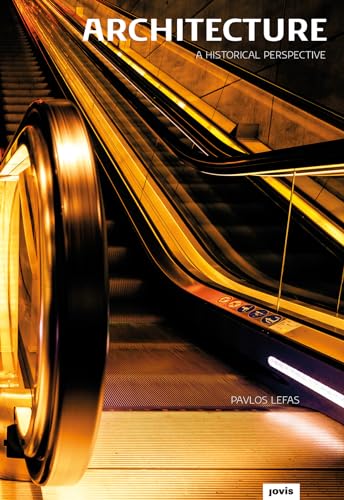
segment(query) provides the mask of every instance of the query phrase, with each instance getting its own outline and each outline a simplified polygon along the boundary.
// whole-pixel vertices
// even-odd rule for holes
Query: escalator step
[[[28,77],[26,78],[34,77],[38,77],[42,76],[42,71],[37,63],[33,63],[27,64],[23,63],[17,64],[12,63],[10,61],[5,63],[0,61],[0,69],[7,78],[17,77],[19,78]],[[25,69],[25,71],[22,70]]]
[[[25,60],[16,60],[14,63],[13,59],[9,58],[7,62],[3,58],[0,64],[0,68],[1,72],[5,74],[9,77],[13,75],[20,74],[22,78],[28,78],[32,74],[38,73],[40,71],[40,67],[38,63],[34,60],[23,59]]]
[[[154,348],[154,344],[158,341],[160,348],[163,343],[166,347],[173,348],[180,351],[185,349],[189,344],[176,334],[175,327],[174,329],[168,321],[164,324],[141,324],[137,325],[133,324],[112,324],[110,332],[110,341],[112,345],[119,344],[122,346],[125,344],[129,347],[149,346],[149,348]]]
[[[20,113],[15,114],[15,113],[8,114],[10,113],[5,113],[4,116],[6,122],[9,123],[14,123],[18,124],[22,117],[24,115]]]
[[[37,89],[31,87],[31,89],[12,89],[14,88],[8,89],[4,89],[2,90],[2,94],[6,100],[6,97],[11,97],[16,99],[18,97],[30,97],[34,98],[43,97],[48,97],[51,93],[50,89],[48,88]]]
[[[16,104],[14,105],[7,105],[3,106],[3,110],[6,115],[16,114],[17,115],[24,115],[24,114],[27,109],[27,104]]]
[[[129,300],[135,299],[142,298],[146,292],[147,287],[144,280],[131,278],[115,278],[111,277],[109,283],[110,301],[119,298]]]
[[[264,251],[260,253],[252,249],[252,252],[243,252],[242,257],[253,265],[253,266],[262,271],[266,274],[276,279],[280,276],[282,261],[282,252],[281,254],[265,252]]]
[[[185,183],[186,180],[188,184],[191,183],[197,183],[199,179],[199,175],[197,171],[193,167],[186,165],[181,164],[181,162],[178,162],[178,164],[174,166],[173,165],[169,165],[171,172],[175,175],[178,180],[179,178],[181,183]]]
[[[12,95],[6,96],[2,96],[2,101],[4,105],[20,105],[28,107],[27,106],[35,99],[30,95],[25,95],[27,94],[20,96]]]
[[[274,225],[268,226],[259,226],[239,225],[233,224],[233,225],[221,228],[221,231],[230,242],[241,252],[266,251],[268,246],[271,252],[272,250],[280,254],[283,250],[285,234],[282,227]]]
[[[217,225],[229,226],[230,225],[250,225],[254,227],[257,224],[261,226],[265,224],[265,220],[270,225],[280,225],[285,228],[286,220],[278,210],[275,215],[274,213],[267,213],[266,206],[259,203],[252,202],[242,203],[236,203],[214,202],[209,203],[202,203],[198,204],[199,207],[210,220]],[[192,211],[192,203],[185,205]]]
[[[117,304],[111,308],[110,315],[110,324],[109,329],[111,333],[113,325],[123,324],[127,324],[136,325],[144,323],[148,325],[154,325],[161,324],[165,322],[165,318],[157,311],[151,310],[147,310],[147,307],[135,305],[135,307],[131,304]]]
[[[21,91],[30,92],[34,84],[34,86],[35,90],[46,89],[48,88],[48,84],[46,82],[42,81],[37,81],[37,80],[33,82],[31,79],[26,79],[26,78],[19,82],[15,82],[15,79],[11,80],[7,80],[6,82],[2,82],[1,91],[1,92],[12,91],[10,90],[17,91]]]
[[[4,50],[1,51],[2,57],[2,64],[8,63],[12,60],[15,66],[19,66],[19,63],[25,62],[34,64],[36,63],[36,59],[31,50],[24,47],[12,47],[12,49],[7,48],[4,52]]]
[[[108,249],[108,258],[109,268],[120,268],[128,263],[129,256],[130,252],[129,248],[126,246],[109,246]]]
[[[231,186],[232,187],[224,185],[221,190],[218,186],[214,187],[203,182],[194,183],[182,184],[182,186],[186,191],[191,193],[197,201],[202,203],[206,203],[210,200],[216,202],[226,202],[239,201],[243,203],[252,200],[252,194],[247,190],[241,189],[240,186],[235,185]]]
[[[139,260],[136,259],[136,252],[130,246],[126,245],[120,245],[116,246],[110,246],[108,249],[108,261],[109,271],[111,275],[118,277],[124,277],[142,276],[142,267]]]

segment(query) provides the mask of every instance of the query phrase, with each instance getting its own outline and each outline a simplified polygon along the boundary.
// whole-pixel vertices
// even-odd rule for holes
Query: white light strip
[[[317,393],[341,407],[344,408],[344,395],[304,373],[281,361],[273,356],[268,356],[268,364],[272,367],[310,389]]]

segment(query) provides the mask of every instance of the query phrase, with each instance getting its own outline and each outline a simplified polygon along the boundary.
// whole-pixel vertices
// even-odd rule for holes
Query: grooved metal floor
[[[167,328],[156,327],[154,332],[145,328],[127,325],[123,328],[116,327],[117,335],[114,334],[114,328],[111,336],[106,368],[104,406],[104,410],[135,409],[207,409],[232,408],[230,401],[230,394],[239,394],[243,396],[258,395],[268,401],[272,395],[272,392],[240,374],[235,370],[192,344],[176,336],[174,332],[169,332]],[[122,334],[126,341],[121,338]]]
[[[87,472],[77,485],[70,487],[47,487],[39,488],[27,482],[0,481],[0,498],[4,500],[39,500],[108,500],[147,499],[151,500],[172,499],[208,500],[217,499],[262,499],[262,486],[264,482],[275,483],[301,483],[301,499],[324,500],[342,499],[344,491],[344,426],[318,413],[300,409],[292,412],[284,410],[266,411],[133,411],[103,412],[97,442]]]

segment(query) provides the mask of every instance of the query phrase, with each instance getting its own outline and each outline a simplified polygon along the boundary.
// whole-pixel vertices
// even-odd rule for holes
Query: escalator
[[[221,178],[204,179],[198,172],[190,170],[190,176],[186,183],[183,174],[178,176],[182,185],[190,196],[191,200],[187,206],[192,214],[193,207],[197,206],[197,210],[201,209],[207,221],[203,227],[204,237],[208,239],[212,231],[218,231],[217,238],[223,238],[248,265],[245,273],[245,268],[239,269],[250,282],[250,266],[264,275],[257,279],[271,290],[277,291],[282,268],[283,250],[287,225],[287,212],[288,204],[283,202],[272,190],[268,192],[257,180],[254,185],[249,178],[232,179],[224,184]],[[342,255],[338,253],[336,247],[326,242],[320,232],[315,227],[311,228],[300,224],[305,222],[299,214],[297,223],[293,224],[289,234],[288,245],[287,269],[284,275],[284,292],[287,296],[322,306],[334,310],[340,288],[343,262]],[[231,271],[226,261],[226,255],[214,248],[220,262]],[[312,290],[312,294],[306,292]]]
[[[181,210],[203,229],[204,239],[225,268],[229,266],[225,256],[231,253],[231,272],[235,272],[235,255],[240,263],[237,275],[246,273],[245,280],[254,280],[255,269],[259,281],[276,292],[282,269],[284,282],[283,293],[295,299],[309,300],[312,304],[336,310],[340,289],[343,264],[342,249],[326,239],[312,222],[305,221],[303,214],[297,212],[289,234],[287,266],[284,270],[283,249],[287,220],[288,204],[262,181],[247,179],[231,179],[224,187],[222,179],[210,180],[198,175],[198,170],[209,162],[208,171],[220,161],[215,152],[206,147],[209,137],[200,142],[197,134],[198,122],[187,117],[187,113],[183,113],[181,105],[168,100],[158,85],[151,86],[152,75],[147,68],[139,68],[127,53],[121,53],[95,42],[103,56],[113,63],[116,70],[114,75],[104,66],[104,72],[125,97],[144,119],[147,126],[158,131],[161,138],[179,156],[181,151],[179,140],[182,132],[173,125],[180,125],[186,133],[184,140],[193,139],[195,144],[202,145],[207,152],[199,165],[191,150],[182,154],[183,161],[175,161],[174,157],[165,153],[165,163],[180,184],[180,191],[188,193],[181,200]],[[64,14],[77,29],[82,30],[82,26],[74,19],[72,12],[60,6]],[[224,153],[225,147],[223,142],[223,151],[216,145],[223,163],[226,155],[244,153],[232,146],[231,152]],[[221,252],[221,239],[229,244]],[[143,135],[149,134],[149,129],[141,125]],[[166,174],[157,172],[157,177],[164,178]],[[178,189],[173,191],[173,198],[178,193]],[[219,141],[214,134],[213,143]],[[312,297],[306,290],[313,290]],[[156,136],[153,140],[160,145]],[[119,9],[124,15],[131,15]],[[186,171],[187,182],[183,179]],[[160,105],[161,113],[156,113]],[[143,75],[148,74],[147,81]],[[167,116],[173,117],[171,122]],[[130,106],[127,113],[131,113]],[[204,128],[205,135],[208,130]],[[319,274],[314,273],[315,268]]]
[[[109,286],[110,294],[110,341],[109,364],[105,396],[105,408],[149,408],[229,408],[228,393],[233,392],[232,386],[234,379],[236,387],[240,386],[243,393],[257,392],[265,397],[270,393],[268,389],[260,388],[234,371],[223,363],[215,360],[193,344],[190,339],[186,342],[187,328],[179,318],[177,326],[173,324],[171,312],[168,316],[165,310],[170,308],[163,304],[171,302],[166,285],[156,284],[152,278],[155,274],[148,260],[139,249],[134,237],[119,210],[114,214],[114,195],[111,191],[107,196],[106,204],[109,215],[115,216],[115,221],[108,219],[108,256],[110,276]],[[22,59],[29,61],[32,72],[28,71],[28,80],[34,76],[39,78],[39,85],[30,91],[30,97],[27,91],[28,84],[24,82],[22,88],[18,82],[17,69],[10,81],[11,85],[8,89],[12,97],[11,105],[15,106],[17,122],[13,122],[12,132],[17,131],[18,123],[22,120],[24,107],[31,99],[50,96],[51,93],[32,53],[22,55],[22,43],[19,43],[11,54],[22,64]],[[21,39],[13,28],[19,26],[23,37],[27,38],[21,24],[14,14],[13,6],[9,2],[6,15],[2,17],[11,34],[10,43]],[[27,380],[34,380],[35,364],[26,359],[28,365],[25,370]],[[9,59],[1,74],[11,73],[13,68]],[[7,87],[3,91],[3,97],[7,98]],[[5,113],[6,124],[11,117]],[[21,346],[25,349],[25,341],[20,341]],[[142,377],[147,377],[147,382],[142,381]],[[7,135],[7,145],[11,138]],[[187,373],[187,381],[182,377]],[[156,385],[156,392],[151,390]],[[26,46],[30,46],[27,39]],[[4,107],[5,112],[9,109]]]
[[[38,213],[45,234],[39,252],[47,265],[44,248],[59,247],[60,236],[53,228],[61,228],[68,242],[65,248],[66,256],[56,254],[57,271],[50,269],[58,287],[49,287],[49,273],[45,272],[43,284],[58,294],[51,304],[53,312],[58,307],[57,325],[47,326],[39,336],[44,360],[47,348],[56,348],[50,360],[56,372],[43,399],[57,403],[60,411],[32,407],[32,414],[51,415],[53,425],[48,421],[43,425],[52,435],[40,432],[32,444],[29,439],[30,430],[20,431],[25,438],[17,444],[24,447],[26,462],[35,485],[1,481],[0,486],[8,495],[20,494],[29,499],[49,497],[67,500],[73,491],[73,498],[113,498],[118,495],[142,498],[142,493],[153,499],[175,496],[183,498],[217,497],[220,488],[224,498],[256,498],[264,483],[282,481],[301,484],[302,491],[314,495],[320,489],[330,488],[330,499],[340,499],[340,463],[344,440],[342,425],[296,402],[302,391],[275,377],[279,392],[265,388],[260,379],[272,382],[273,376],[233,350],[226,347],[226,331],[247,338],[244,324],[234,321],[226,314],[190,297],[179,288],[175,288],[153,264],[147,253],[153,256],[150,245],[143,251],[123,209],[105,179],[101,179],[107,222],[102,223],[108,245],[106,258],[99,232],[99,208],[95,188],[98,184],[92,176],[84,176],[86,163],[79,135],[78,148],[74,151],[68,147],[70,163],[66,161],[64,149],[77,129],[76,114],[67,102],[51,102],[34,104],[21,126],[39,134],[39,124],[44,125],[44,141],[57,146],[49,161],[39,162],[43,152],[40,148],[31,152],[34,159],[32,165],[43,180],[57,175],[54,193],[46,193],[47,200],[55,196],[54,211],[46,210]],[[21,280],[29,287],[25,248],[29,251],[30,233],[24,207],[28,201],[33,214],[36,209],[35,187],[30,185],[32,172],[29,167],[28,175],[21,171],[30,192],[20,192],[26,245],[20,245]],[[77,462],[85,462],[87,445],[92,445],[89,425],[93,428],[98,405],[93,402],[104,395],[98,438],[85,475],[75,486],[53,488],[55,484],[69,484]],[[102,259],[108,260],[110,300],[110,343],[106,361],[104,394],[99,384],[105,341],[103,293],[105,289]],[[18,142],[24,133],[20,130],[12,147],[13,157],[5,159],[4,173],[6,178],[22,164]],[[3,465],[14,460],[14,472],[5,475],[14,479],[20,458],[8,433],[6,443],[15,458],[2,458]],[[33,393],[38,403],[42,373],[33,374]],[[21,427],[20,391],[13,394],[15,398],[16,425]],[[268,341],[271,353],[280,351],[272,337]],[[36,186],[43,196],[47,183],[41,182]],[[32,219],[33,230],[40,228],[39,221]],[[25,325],[25,315],[22,309],[20,325]],[[35,456],[27,456],[31,449],[39,451]],[[288,448],[283,437],[288,429]],[[72,200],[82,200],[82,217],[79,204]],[[308,363],[307,356],[302,354],[303,363]],[[85,180],[89,191],[83,192]],[[47,112],[51,120],[42,119]],[[51,343],[44,339],[52,335]],[[293,396],[296,404],[289,404]],[[98,386],[98,397],[93,393]]]
[[[187,319],[183,314],[183,300],[181,292],[172,292],[166,279],[161,276],[141,247],[134,232],[130,228],[120,207],[111,198],[111,212],[116,207],[114,220],[107,220],[110,304],[110,321],[109,326],[110,342],[105,383],[104,410],[167,409],[227,409],[232,408],[227,396],[235,389],[241,394],[255,394],[266,397],[270,392],[254,382],[231,366],[222,362],[201,349],[200,336],[193,332]]]
[[[276,403],[278,394],[299,395],[299,390],[237,353],[226,340],[228,332],[246,339],[244,322],[228,319],[228,315],[198,300],[171,284],[160,268],[164,266],[154,254],[148,235],[139,241],[131,226],[140,224],[131,209],[129,219],[105,175],[100,174],[107,221],[107,231],[110,304],[110,339],[105,376],[104,409],[101,419],[99,440],[83,483],[73,491],[73,499],[78,493],[83,498],[114,498],[122,488],[123,499],[129,495],[154,499],[174,494],[179,498],[211,498],[221,493],[227,498],[256,498],[260,493],[262,482],[301,482],[305,492],[314,495],[320,484],[323,489],[331,485],[330,498],[341,498],[336,485],[342,474],[340,458],[344,440],[340,424],[307,408]],[[195,170],[182,166],[185,192],[197,193],[199,202],[211,185],[200,182],[201,177],[193,174]],[[228,224],[228,207],[223,212],[221,204],[227,203],[228,189],[214,181],[216,196],[209,205],[211,214],[221,211],[223,225]],[[239,231],[247,232],[246,223],[237,222],[244,209],[242,203],[233,220]],[[50,490],[51,498],[70,498],[70,492]],[[287,446],[284,438],[287,421],[289,452],[281,457],[281,449]],[[246,402],[233,403],[228,399],[232,394],[246,397]],[[241,185],[233,187],[232,200],[242,202],[242,196],[237,196]],[[39,493],[39,487],[33,486],[25,496],[35,498]],[[301,438],[296,429],[308,426],[312,430]],[[275,378],[276,389],[269,389],[263,383]],[[80,253],[86,256],[89,249],[86,245]],[[84,331],[78,331],[78,339],[82,339]],[[317,475],[316,485],[312,480],[315,470]],[[92,263],[86,259],[84,270]],[[15,485],[16,491],[21,491],[22,485]],[[70,447],[79,445],[72,439]],[[173,175],[179,176],[178,165]],[[86,207],[86,199],[82,199],[82,207]],[[78,426],[77,412],[74,427]],[[247,181],[248,190],[253,186]],[[221,216],[217,213],[217,225]],[[277,217],[275,225],[281,224]]]
[[[51,81],[40,61],[31,41],[15,11],[13,4],[10,0],[4,0],[1,5],[0,30],[0,68],[1,82],[0,86],[1,92],[0,104],[1,108],[0,129],[0,147],[3,151],[9,143],[21,120],[29,104],[35,99],[57,96],[56,89],[52,90]]]
[[[283,296],[290,300],[296,300],[332,312],[337,311],[343,265],[342,251],[324,237],[319,229],[295,210],[295,218],[289,232],[287,260],[284,267],[283,257],[286,229],[288,225],[288,203],[273,191],[257,180],[253,182],[251,178],[236,178],[224,183],[222,179],[205,177],[199,171],[199,165],[178,156],[170,143],[164,141],[172,125],[161,121],[158,128],[154,127],[154,120],[149,118],[151,103],[147,102],[146,112],[141,114],[142,98],[140,94],[140,107],[136,102],[137,89],[121,77],[118,81],[118,69],[111,59],[104,61],[103,55],[97,59],[95,53],[68,33],[68,22],[54,19],[54,6],[49,2],[49,13],[57,24],[55,30],[61,29],[61,41],[66,52],[73,46],[75,52],[69,55],[70,64],[75,67],[80,64],[89,69],[90,75],[83,71],[81,85],[95,89],[91,93],[106,115],[107,127],[109,120],[122,136],[125,142],[129,140],[135,145],[135,153],[167,194],[177,210],[207,247],[216,263],[237,280],[244,284],[250,284],[260,290],[274,294],[278,293],[281,273],[283,269]],[[91,106],[89,112],[85,107],[84,112],[92,127],[96,128],[95,135],[99,133],[99,119],[93,118],[94,112]],[[84,92],[75,82],[75,88],[67,90],[69,97],[79,99],[81,108]],[[114,157],[116,149],[106,130],[107,148]],[[40,20],[42,29],[47,32],[50,21],[45,22],[42,15]],[[190,136],[195,125],[191,119],[189,131]],[[68,36],[72,37],[66,42]]]

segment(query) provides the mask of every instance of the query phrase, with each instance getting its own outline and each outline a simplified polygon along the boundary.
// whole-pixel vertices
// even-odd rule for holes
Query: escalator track
[[[277,281],[279,274],[285,223],[285,216],[282,211],[276,210],[276,206],[267,195],[252,186],[251,182],[246,179],[239,179],[228,184],[215,179],[205,182],[203,177],[193,168],[178,160],[168,148],[161,151],[162,162],[173,175],[171,183],[176,179],[180,182],[173,194],[177,199],[181,190],[183,194],[178,208],[192,220],[192,226],[200,228],[204,239],[216,257],[224,266],[228,265],[228,259],[221,261],[219,247],[213,241],[226,240],[238,255],[251,265],[261,269]],[[311,289],[317,291],[320,282],[322,288],[316,296],[317,301],[325,287],[326,295],[336,297],[336,280],[340,273],[341,261],[332,267],[328,264],[335,261],[331,253],[331,262],[328,258],[329,254],[323,251],[321,245],[317,249],[312,238],[300,231],[292,237],[295,247],[294,255],[291,248],[289,248],[290,255],[295,264],[291,266],[290,280],[297,289],[300,269],[307,270]],[[152,129],[144,122],[140,121],[140,117],[132,112],[132,108],[126,108],[131,119],[149,140],[153,147],[156,142]],[[112,89],[112,95],[116,100],[118,106],[125,106],[125,102]],[[229,270],[237,274],[238,279],[242,279],[242,269],[235,268],[235,260],[233,257],[234,265]],[[166,170],[159,175],[162,188],[166,177]],[[210,235],[216,232],[215,239]],[[149,160],[150,151],[146,155]],[[320,253],[322,261],[318,259]]]
[[[226,180],[226,186],[223,185],[223,179],[204,179],[198,172],[202,165],[184,151],[181,155],[184,161],[178,163],[167,160],[167,164],[182,188],[191,197],[189,202],[182,201],[182,206],[186,207],[185,214],[193,216],[196,225],[201,227],[201,231],[210,248],[214,245],[211,235],[216,227],[218,234],[216,239],[224,239],[247,263],[277,283],[281,274],[284,239],[287,225],[287,205],[271,190],[264,188],[264,183],[251,178]],[[303,299],[307,294],[306,290],[311,290],[315,293],[308,299],[314,304],[335,308],[341,283],[341,275],[343,267],[343,256],[336,246],[325,240],[319,231],[314,226],[310,229],[302,225],[302,215],[297,215],[293,224],[288,243],[287,269],[284,275],[285,288],[284,292],[298,299],[298,288]],[[168,145],[178,155],[182,152],[168,135],[171,125],[166,117],[159,119],[159,129],[151,118],[147,117],[146,121],[153,130],[158,130]],[[215,153],[208,150],[209,171],[211,166],[225,164],[228,159],[224,153],[221,160]],[[190,137],[194,137],[193,126],[190,119],[187,131]],[[226,257],[220,258],[221,264],[228,268]],[[222,254],[215,246],[212,254]],[[205,216],[204,221],[199,216],[199,208]],[[238,152],[233,149],[231,153],[239,159]],[[148,111],[153,105],[147,103]],[[137,106],[134,100],[134,106],[144,114]],[[145,100],[140,96],[141,104]],[[203,156],[202,163],[207,163]]]
[[[97,43],[97,38],[91,35],[90,40],[90,46],[103,57],[109,60],[116,68],[114,84],[140,114],[144,116],[152,128],[161,131],[165,141],[178,153],[189,158],[201,158],[205,154],[214,160],[223,161],[234,154],[244,153],[246,149],[234,139],[226,138],[226,144],[212,134],[209,130],[196,120],[191,121],[188,114],[183,109],[185,104],[166,88],[164,89],[159,79],[148,71],[144,71],[137,65],[135,60],[111,45]],[[74,11],[62,3],[54,2],[54,10],[64,17],[81,37],[84,28],[75,15]],[[194,112],[199,115],[210,128],[215,128],[205,117],[194,108]],[[108,74],[107,67],[103,66],[104,74]]]

